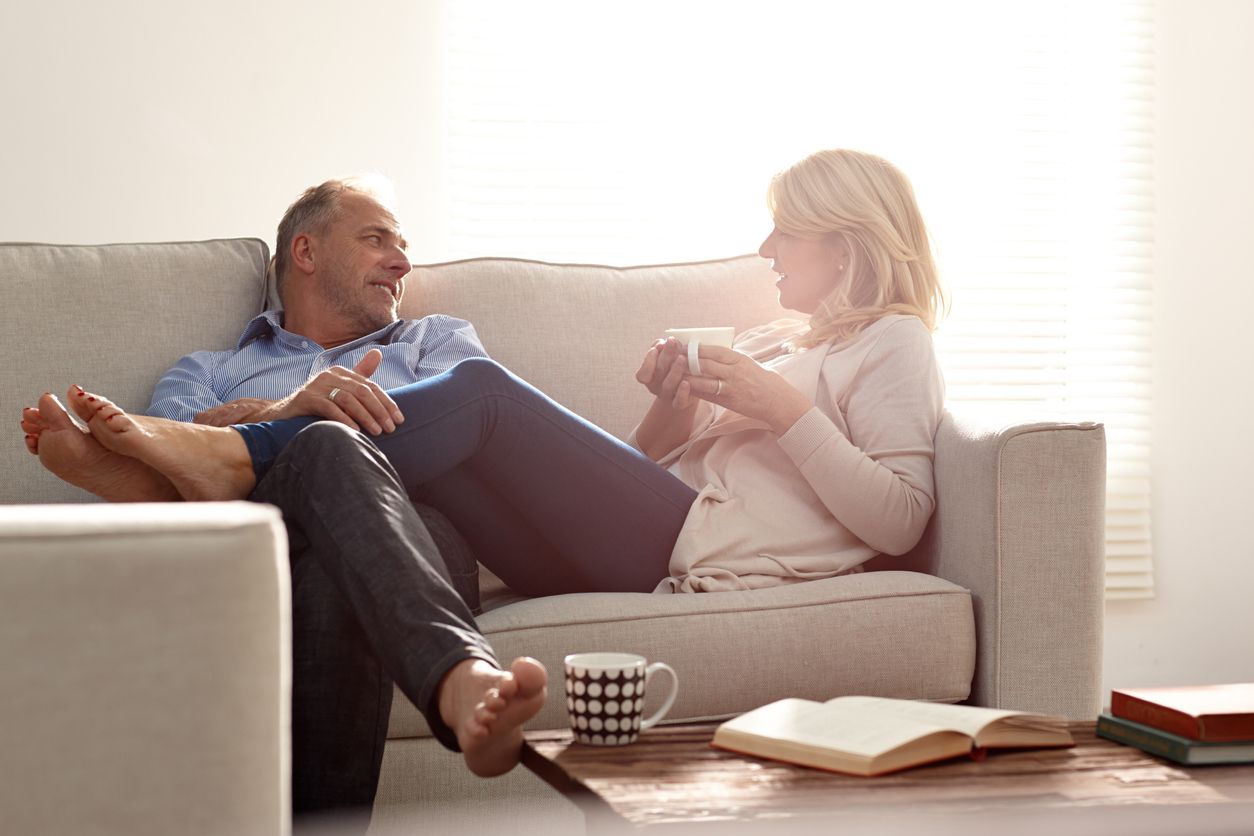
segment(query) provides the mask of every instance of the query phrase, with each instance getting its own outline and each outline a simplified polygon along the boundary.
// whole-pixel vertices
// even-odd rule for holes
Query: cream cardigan
[[[739,335],[734,346],[782,376],[816,405],[780,437],[764,423],[702,401],[689,439],[658,462],[699,493],[674,546],[669,574],[654,591],[683,592],[752,589],[833,576],[848,572],[879,553],[902,554],[918,542],[934,508],[933,440],[943,409],[944,386],[929,330],[914,316],[888,315],[848,342],[818,346],[797,354],[781,353],[783,340],[806,331],[805,323],[784,319]]]

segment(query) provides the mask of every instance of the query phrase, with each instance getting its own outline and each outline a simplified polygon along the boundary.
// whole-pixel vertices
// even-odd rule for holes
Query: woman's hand
[[[701,376],[684,375],[688,395],[717,404],[742,415],[767,423],[778,436],[788,431],[813,405],[806,397],[777,373],[765,368],[748,356],[732,349],[715,346],[700,345],[699,350]],[[684,368],[686,372],[687,366],[685,357]]]
[[[690,383],[687,379],[687,358],[678,341],[673,338],[656,341],[645,357],[635,377],[656,397],[635,431],[636,443],[643,452],[655,461],[676,448],[688,438],[695,420],[699,400],[692,396]]]
[[[680,343],[674,337],[657,340],[645,356],[635,378],[656,397],[660,403],[677,411],[683,411],[695,406],[696,401],[692,396],[691,387],[687,379],[687,356]]]

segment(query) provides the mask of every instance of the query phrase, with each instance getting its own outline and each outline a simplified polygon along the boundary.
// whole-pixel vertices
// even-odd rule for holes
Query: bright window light
[[[1153,72],[1151,5],[1145,0],[862,2],[643,0],[622,4],[535,0],[450,0],[448,149],[449,251],[456,257],[503,255],[559,261],[629,264],[700,260],[754,251],[770,228],[764,191],[771,174],[820,147],[855,147],[890,158],[913,180],[954,306],[937,337],[952,407],[1030,417],[1104,422],[1108,436],[1107,596],[1148,597],[1153,593],[1149,521],[1150,296],[1153,219]]]

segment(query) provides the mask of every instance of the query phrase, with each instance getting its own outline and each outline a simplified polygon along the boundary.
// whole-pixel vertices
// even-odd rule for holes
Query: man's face
[[[317,283],[328,313],[335,316],[360,336],[379,330],[397,319],[399,302],[403,294],[403,277],[412,269],[406,254],[407,245],[397,221],[390,211],[367,195],[350,191],[341,197],[341,215],[324,235],[317,237],[315,246]]]

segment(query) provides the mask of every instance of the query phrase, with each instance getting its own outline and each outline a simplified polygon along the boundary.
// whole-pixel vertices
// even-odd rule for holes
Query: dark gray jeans
[[[366,826],[377,787],[394,683],[421,710],[437,739],[456,750],[456,739],[438,715],[438,683],[454,664],[473,657],[497,663],[490,647],[478,631],[469,605],[452,581],[462,581],[465,596],[477,595],[473,566],[457,566],[451,578],[438,547],[387,460],[366,437],[335,422],[317,422],[302,430],[282,453],[250,498],[278,506],[287,525],[291,563],[293,670],[292,727],[292,806],[298,822],[312,814],[335,813],[339,826]]]

